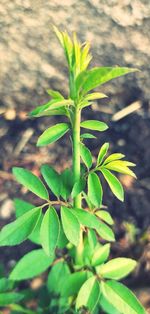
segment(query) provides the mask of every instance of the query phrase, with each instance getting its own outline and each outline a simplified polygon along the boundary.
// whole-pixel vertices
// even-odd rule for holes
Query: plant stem
[[[76,106],[74,114],[73,134],[73,170],[74,182],[77,182],[80,178],[80,125],[81,113],[80,109]],[[77,208],[81,208],[81,193],[74,198],[74,207]]]

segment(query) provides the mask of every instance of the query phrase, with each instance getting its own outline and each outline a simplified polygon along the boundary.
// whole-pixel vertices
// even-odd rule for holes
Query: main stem
[[[80,136],[80,128],[81,112],[77,105],[75,108],[74,116],[73,131],[73,168],[74,182],[78,182],[78,181],[80,178]],[[76,264],[78,265],[82,265],[83,257],[82,258],[83,248],[83,233],[81,229],[80,231],[80,240],[78,245],[76,248]],[[79,194],[74,198],[73,203],[74,201],[74,208],[81,208],[82,204],[81,203],[81,194]]]
[[[74,182],[77,182],[80,178],[80,126],[81,112],[80,110],[76,105],[74,115],[73,132],[73,170]],[[81,193],[74,198],[74,207],[77,208],[81,208]]]

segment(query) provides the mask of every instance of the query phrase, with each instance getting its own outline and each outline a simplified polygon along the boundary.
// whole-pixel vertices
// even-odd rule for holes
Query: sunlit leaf
[[[97,160],[97,165],[100,165],[101,164],[103,160],[106,155],[109,148],[109,143],[104,143],[100,149]]]
[[[105,222],[110,225],[113,225],[114,223],[114,222],[109,212],[108,212],[104,210],[99,210],[98,212],[97,210],[95,214],[101,219]]]
[[[128,166],[132,166],[132,167],[136,165],[134,164],[129,162],[117,160],[118,161],[113,161],[109,163],[106,164],[105,167],[106,168],[110,170],[111,170],[121,173],[129,175],[134,177],[135,179],[136,177],[136,176],[132,170],[128,168]]]
[[[89,120],[81,122],[81,127],[84,128],[97,131],[104,131],[108,129],[108,125],[107,127],[106,123],[100,121],[94,120]]]
[[[125,314],[146,314],[146,312],[143,307],[132,292],[126,287],[124,285],[113,280],[105,282],[101,282],[101,289],[102,293],[104,296],[120,313]]]
[[[83,161],[87,167],[87,168],[91,168],[92,164],[92,156],[90,150],[82,143],[80,143],[80,154]]]
[[[123,202],[124,198],[124,191],[122,185],[118,179],[108,170],[103,168],[102,170],[101,168],[101,171],[109,186],[114,195],[121,201]]]
[[[100,296],[100,289],[99,284],[96,278],[96,277],[93,276],[90,278],[84,283],[79,291],[76,302],[76,309],[79,309],[83,307],[84,306],[89,310],[91,314],[94,310],[99,300]]]
[[[129,258],[125,258],[121,257],[122,258],[115,258],[109,261],[105,264],[101,266],[99,274],[104,278],[119,280],[125,277],[131,272],[133,271],[137,264],[135,260]]]
[[[94,265],[94,267],[99,265],[103,263],[108,259],[110,252],[110,244],[106,244],[102,246],[100,246],[97,250],[95,247],[94,253],[92,257],[92,261],[91,263],[93,267]]]
[[[64,232],[69,241],[76,246],[78,245],[80,237],[80,225],[78,221],[78,220],[75,215],[74,215],[72,210],[63,206],[61,208],[61,218]]]

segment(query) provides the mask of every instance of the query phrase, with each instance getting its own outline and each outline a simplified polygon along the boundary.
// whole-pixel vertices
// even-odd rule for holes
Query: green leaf
[[[84,283],[79,291],[76,302],[76,308],[77,310],[85,306],[91,312],[89,313],[93,313],[94,310],[99,300],[100,296],[100,289],[99,284],[96,278],[97,277],[92,276]]]
[[[50,293],[60,294],[61,291],[63,286],[68,279],[70,274],[70,270],[67,263],[64,261],[60,261],[53,265],[49,273],[48,277],[47,286]]]
[[[4,293],[0,293],[0,306],[4,306],[18,302],[22,300],[24,296],[22,294],[14,292],[6,292]]]
[[[109,261],[105,264],[101,266],[99,274],[104,278],[119,280],[125,277],[131,272],[132,272],[134,268],[135,268],[137,264],[135,260],[129,258],[125,258],[121,257],[122,258],[116,258]]]
[[[84,264],[90,266],[91,264],[91,259],[95,249],[97,243],[97,239],[95,231],[91,229],[88,229],[87,232],[87,236],[84,237],[84,247],[83,256]]]
[[[104,165],[105,165],[110,162],[115,160],[119,160],[125,157],[126,156],[120,153],[114,153],[112,154],[106,158],[103,164]]]
[[[72,170],[67,168],[67,169],[64,170],[61,174],[61,195],[66,201],[68,198],[71,194],[71,193],[73,186],[73,177]]]
[[[93,214],[85,210],[79,209],[74,209],[73,213],[77,218],[81,224],[85,226],[96,230],[99,235],[104,239],[108,241],[113,241],[115,240],[114,235],[111,229],[105,224],[99,221],[99,219]]]
[[[135,178],[136,178],[136,176],[132,170],[128,168],[128,164],[130,166],[135,166],[135,164],[129,162],[117,160],[118,161],[113,161],[109,163],[106,164],[105,167],[107,169],[115,171],[121,173],[129,175]]]
[[[101,206],[102,202],[103,191],[102,188],[99,178],[96,173],[90,173],[88,176],[88,196],[92,204],[97,208],[99,208]]]
[[[94,100],[98,99],[107,98],[108,96],[102,93],[96,92],[94,93],[93,93],[86,95],[85,99],[88,100]]]
[[[53,256],[55,251],[59,236],[60,231],[60,227],[59,218],[56,211],[53,207],[49,207],[46,212],[43,219],[41,227],[40,234],[41,244],[45,252],[48,256]]]
[[[82,135],[81,133],[81,137],[80,135],[81,139],[96,139],[96,136],[92,135],[94,134],[87,133],[83,133]]]
[[[86,183],[84,178],[81,177],[76,183],[75,181],[75,183],[72,190],[71,194],[72,198],[76,197],[78,195],[84,190],[85,186]]]
[[[107,224],[112,225],[114,224],[114,222],[109,212],[108,212],[104,210],[99,210],[101,211],[97,211],[95,214],[101,219],[107,223]]]
[[[63,100],[58,99],[56,100],[52,103],[51,103],[50,107],[45,110],[45,114],[46,112],[47,111],[52,110],[59,109],[63,107],[73,105],[73,101],[70,99],[61,99]]]
[[[48,165],[42,165],[41,170],[42,175],[44,178],[47,184],[51,190],[54,194],[55,195],[58,197],[59,197],[61,188],[61,181],[60,176],[53,168]]]
[[[48,257],[41,248],[30,252],[23,256],[16,265],[10,275],[10,279],[13,280],[18,281],[32,278],[37,276],[45,271],[50,266],[53,261],[54,257]]]
[[[81,157],[87,168],[91,168],[92,164],[92,156],[90,150],[82,143],[80,143],[80,153]]]
[[[7,278],[0,278],[0,293],[2,293],[13,289],[13,287],[14,283]]]
[[[68,132],[69,128],[69,125],[66,123],[59,123],[61,124],[57,124],[51,127],[44,131],[42,135],[39,138],[37,144],[37,146],[45,146],[52,143],[56,141],[60,138],[67,132]]]
[[[124,67],[96,67],[88,71],[85,71],[78,75],[77,79],[76,80],[76,84],[77,90],[81,89],[82,88],[83,93],[86,93],[91,90],[113,79],[124,75],[130,73],[137,71],[137,69],[130,68]]]
[[[84,128],[97,131],[104,131],[108,129],[108,125],[107,127],[106,123],[100,121],[94,120],[89,120],[81,122],[81,127]]]
[[[109,143],[104,143],[106,144],[103,144],[99,152],[97,160],[97,165],[100,165],[102,162],[105,156],[106,155],[109,148]]]
[[[60,93],[60,92],[49,89],[47,91],[48,95],[49,95],[55,99],[64,99],[63,95]]]
[[[0,233],[0,246],[11,246],[19,244],[28,238],[28,237],[34,229],[39,218],[41,214],[41,209],[39,206],[38,208],[34,208],[29,211],[20,217],[16,220],[14,222],[10,223],[4,227],[3,228]]]
[[[122,185],[118,179],[108,170],[103,168],[104,169],[100,169],[110,188],[113,193],[119,200],[123,202],[124,200],[124,191]]]
[[[68,239],[67,239],[63,230],[62,224],[60,222],[60,231],[58,240],[57,245],[58,248],[62,248],[61,249],[65,247],[68,242]]]
[[[100,304],[105,313],[110,314],[122,314],[116,310],[114,306],[113,308],[113,305],[109,303],[107,299],[102,295],[101,294],[100,303]]]
[[[104,296],[120,313],[125,314],[146,314],[146,312],[143,307],[131,291],[126,287],[124,285],[113,280],[105,282],[101,282],[101,289],[102,293]]]
[[[92,266],[96,267],[97,266],[103,263],[108,259],[110,252],[110,244],[106,244],[102,246],[100,246],[97,250],[96,247],[94,253],[92,257],[92,263],[91,261]]]
[[[69,241],[76,246],[78,245],[80,237],[80,225],[78,221],[78,220],[73,213],[73,210],[70,209],[63,206],[61,208],[61,218],[64,232]]]
[[[61,293],[61,294],[63,297],[67,297],[72,296],[77,294],[81,287],[87,279],[87,272],[85,271],[78,271],[80,272],[76,272],[72,274],[70,274],[70,276],[64,282],[62,286]]]
[[[113,242],[115,241],[115,237],[113,232],[111,228],[106,225],[106,224],[99,221],[99,223],[96,228],[97,233],[104,239],[108,241]]]
[[[23,200],[17,198],[14,200],[16,213],[16,218],[18,218],[24,214],[25,213],[34,208],[36,207],[32,204]],[[33,243],[40,244],[40,229],[43,217],[43,216],[42,212],[35,227],[31,234],[30,233],[29,238]]]
[[[48,200],[49,198],[48,192],[47,191],[44,185],[40,179],[31,172],[25,169],[18,167],[14,167],[13,169],[13,173],[16,178],[17,181],[24,186],[30,191],[32,192],[41,198],[44,199]]]

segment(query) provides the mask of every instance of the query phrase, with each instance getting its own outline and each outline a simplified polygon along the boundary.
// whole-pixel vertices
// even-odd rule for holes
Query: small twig
[[[113,115],[111,120],[116,122],[120,120],[130,114],[140,109],[142,105],[140,101],[137,101],[133,103],[119,111]]]
[[[26,132],[23,133],[21,138],[16,147],[14,151],[14,155],[17,156],[19,155],[25,146],[32,136],[34,132],[35,131],[31,128],[28,129],[24,131]]]

